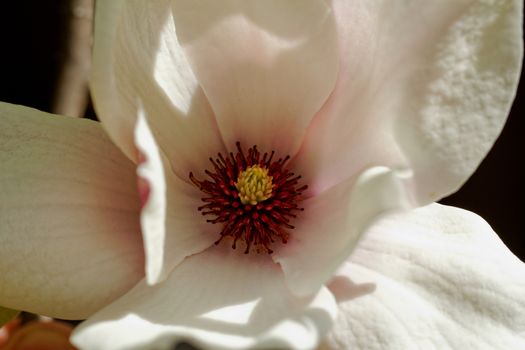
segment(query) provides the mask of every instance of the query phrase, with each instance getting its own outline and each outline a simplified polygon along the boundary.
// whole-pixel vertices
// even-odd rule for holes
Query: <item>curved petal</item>
[[[304,175],[314,192],[319,192],[351,176],[364,167],[375,165],[410,168],[414,171],[414,194],[420,204],[430,203],[458,189],[474,170],[493,144],[504,123],[515,93],[522,58],[522,1],[356,1],[332,0],[339,32],[341,73],[332,97],[310,125],[305,142],[295,163],[300,173]]]
[[[131,159],[136,159],[133,135],[139,107],[148,111],[149,122],[159,146],[166,155],[175,173],[186,181],[190,171],[199,171],[208,167],[208,156],[225,151],[213,113],[184,55],[179,43],[173,20],[169,1],[98,1],[96,9],[94,51],[91,86],[95,104],[99,117],[105,128],[116,143]]]
[[[137,169],[139,180],[139,189],[142,194],[143,206],[141,213],[141,224],[146,256],[146,276],[149,284],[154,284],[166,278],[173,268],[188,256],[202,251],[212,245],[217,239],[216,228],[206,222],[197,209],[201,204],[199,191],[173,174],[165,158],[161,153],[154,139],[143,112],[139,112],[135,134],[135,141],[140,154],[141,162]]]
[[[110,141],[98,123],[52,115],[20,106],[0,104],[0,196],[0,304],[7,307],[63,318],[85,318],[126,291],[143,277],[143,256],[139,222],[139,209],[134,166]]]
[[[218,246],[188,258],[176,268],[164,283],[151,287],[142,282],[116,302],[102,310],[77,328],[72,338],[73,343],[84,349],[112,350],[148,347],[158,349],[172,349],[175,344],[183,340],[204,348],[221,349],[245,349],[252,348],[275,349],[279,348],[300,349],[313,349],[331,326],[332,319],[335,315],[335,302],[332,296],[325,288],[314,297],[297,299],[290,295],[284,283],[279,267],[266,256],[248,256],[224,246]]]
[[[338,300],[340,312],[337,322],[325,345],[330,349],[416,349],[427,348],[450,349],[520,349],[525,347],[525,265],[508,250],[486,222],[476,215],[464,210],[434,204],[411,212],[385,218],[372,227],[346,264],[342,267],[330,288]]]
[[[361,236],[366,229],[377,217],[390,211],[410,207],[409,198],[405,197],[403,182],[409,177],[401,172],[382,167],[376,167],[365,170],[358,178],[351,178],[324,192],[301,203],[305,210],[297,221],[288,243],[277,248],[272,258],[281,265],[285,275],[287,284],[293,292],[299,295],[307,295],[316,291],[329,279],[341,264],[345,261],[357,244]]]
[[[333,15],[324,1],[314,0],[279,1],[237,0],[218,2],[211,0],[177,0],[172,3],[177,34],[198,79],[215,112],[220,130],[226,145],[233,149],[236,141],[249,146],[255,144],[264,149],[275,149],[281,154],[295,154],[302,141],[303,136],[309,123],[333,89],[338,71],[336,32]]]

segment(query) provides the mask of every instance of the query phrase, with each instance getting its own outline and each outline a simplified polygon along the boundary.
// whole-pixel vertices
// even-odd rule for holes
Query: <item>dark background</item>
[[[0,101],[8,102],[30,106],[47,111],[51,109],[54,89],[67,45],[68,19],[70,15],[70,0],[54,0],[50,1],[32,0],[4,1],[0,7],[0,42],[1,46],[0,59]],[[525,184],[525,175],[523,150],[525,134],[523,115],[525,96],[525,85],[523,75],[515,103],[502,134],[491,151],[476,172],[459,192],[441,201],[443,203],[456,206],[473,211],[486,219],[514,253],[525,262]]]

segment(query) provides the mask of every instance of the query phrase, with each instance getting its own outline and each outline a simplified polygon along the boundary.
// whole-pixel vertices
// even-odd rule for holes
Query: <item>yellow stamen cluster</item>
[[[240,173],[236,182],[235,185],[239,193],[239,198],[243,204],[247,204],[254,205],[267,199],[272,195],[273,186],[272,177],[268,175],[268,169],[262,168],[258,165],[254,165],[249,167]]]

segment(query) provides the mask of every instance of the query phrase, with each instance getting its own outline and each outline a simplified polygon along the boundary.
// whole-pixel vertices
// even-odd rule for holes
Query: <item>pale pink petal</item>
[[[405,198],[404,185],[407,175],[384,167],[375,167],[366,170],[357,177],[348,179],[317,196],[312,197],[300,203],[305,209],[295,223],[295,229],[290,231],[291,236],[287,244],[277,247],[273,256],[274,260],[280,263],[285,274],[287,283],[293,292],[299,295],[307,295],[316,291],[329,279],[340,265],[344,262],[355,247],[364,230],[380,215],[392,210],[410,207],[410,198]]]
[[[342,74],[335,92],[310,127],[306,142],[299,155],[292,163],[295,171],[303,175],[313,198],[305,202],[305,210],[309,203],[324,203],[319,210],[317,205],[298,219],[298,228],[293,234],[298,241],[279,252],[276,261],[281,262],[291,288],[298,293],[306,293],[319,287],[351,252],[366,227],[387,211],[425,204],[457,188],[475,168],[499,132],[514,92],[521,44],[511,47],[520,31],[514,26],[516,19],[511,2],[507,7],[484,5],[478,2],[470,7],[459,1],[446,7],[442,3],[430,3],[424,6],[419,3],[370,2],[344,3],[334,0],[340,28],[346,30]],[[379,166],[392,170],[379,187],[358,182],[354,185],[355,177]],[[498,52],[480,62],[481,56],[486,54],[485,44],[503,36],[509,37],[498,44]],[[416,31],[410,26],[407,15],[422,23]],[[435,97],[447,90],[458,95],[451,99]],[[451,68],[441,66],[453,59],[457,59]],[[330,199],[334,195],[350,198],[338,200]],[[497,100],[488,98],[486,94],[499,95]],[[429,91],[415,82],[428,84]],[[461,79],[456,84],[448,79]],[[418,144],[413,137],[419,133]],[[478,98],[487,98],[482,104]],[[440,91],[432,90],[439,85]],[[413,14],[423,8],[418,15]]]
[[[110,142],[98,122],[55,116],[20,106],[0,104],[0,196],[0,306],[64,318],[84,318],[121,295],[143,277],[143,256],[139,222],[139,203],[136,187],[135,166]]]
[[[143,206],[141,214],[141,224],[146,256],[146,274],[148,283],[153,284],[163,280],[170,273],[173,268],[187,256],[197,253],[209,247],[217,238],[216,227],[207,223],[197,209],[202,204],[199,190],[180,179],[172,173],[168,163],[156,144],[143,111],[139,113],[135,134],[136,144],[140,154],[141,162],[138,167],[137,171],[139,178],[139,188],[143,198]]]
[[[224,149],[217,127],[213,113],[181,49],[175,29],[170,1],[117,1],[97,1],[92,81],[91,87],[98,116],[114,141],[132,159],[136,159],[133,136],[139,105],[148,112],[148,120],[159,146],[165,154],[174,172],[183,179],[188,180],[189,171],[200,171],[208,166],[208,157]]]
[[[515,93],[522,57],[522,1],[354,1],[332,0],[339,32],[341,70],[335,91],[309,127],[306,141],[296,162],[297,171],[307,178],[313,192],[319,192],[370,166],[381,165],[393,168],[408,168],[414,171],[414,194],[420,204],[430,203],[456,190],[470,176],[492,145],[504,123]]]
[[[371,228],[348,261],[341,269],[330,287],[338,299],[340,312],[337,322],[323,349],[524,349],[525,343],[525,265],[510,252],[486,222],[476,215],[465,210],[433,204],[407,213],[386,217]]]
[[[178,342],[185,341],[199,347],[213,349],[313,349],[330,328],[335,314],[335,303],[331,294],[325,288],[310,298],[296,299],[287,291],[280,268],[266,255],[248,256],[224,246],[219,246],[188,258],[174,270],[165,282],[152,287],[143,282],[116,302],[102,310],[77,328],[72,338],[72,342],[83,349],[111,350],[138,348],[173,349]]]
[[[247,147],[257,144],[261,149],[274,149],[282,154],[294,154],[301,142],[306,129],[314,114],[319,110],[334,87],[338,69],[336,32],[333,14],[324,1],[314,0],[280,1],[234,0],[218,2],[214,0],[182,0],[173,2],[173,12],[178,36],[197,77],[215,113],[221,133],[226,145],[232,148],[237,140]]]

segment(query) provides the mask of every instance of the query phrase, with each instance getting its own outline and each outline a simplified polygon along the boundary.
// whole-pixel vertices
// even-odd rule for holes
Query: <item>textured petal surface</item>
[[[306,139],[295,165],[308,180],[314,192],[323,190],[370,166],[382,165],[392,168],[411,168],[414,172],[414,185],[411,189],[421,204],[430,203],[456,190],[474,170],[490,148],[503,126],[516,88],[522,57],[522,1],[355,1],[333,0],[333,5],[339,31],[341,73],[335,89],[329,100],[310,125]]]
[[[248,256],[224,246],[218,246],[188,258],[174,270],[165,282],[152,287],[142,282],[116,302],[102,310],[78,328],[72,338],[73,343],[84,349],[111,350],[152,348],[159,349],[172,349],[177,342],[184,340],[204,349],[246,349],[251,348],[274,349],[313,349],[331,326],[336,309],[335,300],[325,288],[312,298],[297,299],[290,295],[284,283],[280,268],[266,256]]]
[[[0,196],[0,304],[7,307],[65,318],[85,318],[126,291],[143,277],[143,256],[139,222],[139,203],[136,189],[135,166],[110,142],[99,123],[51,115],[21,106],[0,104]]]
[[[218,124],[226,145],[233,149],[237,140],[248,146],[256,144],[262,149],[274,149],[281,154],[294,154],[300,145],[309,122],[323,104],[333,88],[337,77],[338,63],[336,31],[334,17],[326,3],[318,0],[271,1],[251,0],[231,0],[219,2],[212,0],[177,0],[172,3],[177,34],[198,79],[216,115]]]
[[[212,111],[181,49],[175,29],[170,2],[162,0],[158,1],[142,1],[97,1],[92,81],[91,85],[96,109],[100,119],[111,137],[131,159],[136,159],[133,135],[139,106],[148,112],[149,123],[161,150],[165,153],[175,173],[187,181],[189,171],[198,171],[207,167],[208,157],[224,149]]]
[[[492,144],[501,128],[514,93],[521,54],[520,4],[516,2],[381,2],[354,2],[332,1],[340,34],[341,58],[341,73],[335,90],[310,126],[306,140],[299,154],[291,163],[294,170],[304,176],[311,196],[304,204],[306,212],[298,220],[293,242],[278,252],[277,259],[282,265],[291,288],[297,293],[307,293],[319,287],[349,255],[368,225],[388,211],[426,204],[456,189],[473,171]],[[367,179],[369,171],[382,168],[388,171],[377,179]]]
[[[408,213],[387,217],[371,227],[366,236],[329,286],[338,300],[340,311],[337,323],[322,349],[525,349],[525,265],[509,251],[485,221],[475,214],[460,209],[433,204]]]
[[[143,206],[141,213],[141,222],[146,258],[146,273],[148,283],[153,284],[165,278],[173,268],[187,256],[197,253],[211,246],[217,238],[216,228],[205,222],[197,208],[202,204],[199,191],[173,174],[168,163],[156,144],[144,113],[140,111],[135,132],[135,141],[140,154],[140,163],[137,169],[139,180],[139,189],[142,194]]]
[[[409,207],[409,199],[404,197],[403,182],[406,177],[401,173],[382,167],[375,167],[366,170],[357,178],[351,178],[335,186],[328,190],[301,203],[305,210],[297,221],[288,243],[279,247],[273,255],[274,260],[280,263],[285,274],[287,283],[294,293],[301,295],[306,295],[314,292],[329,279],[336,270],[347,258],[370,223],[380,215],[392,210]]]

